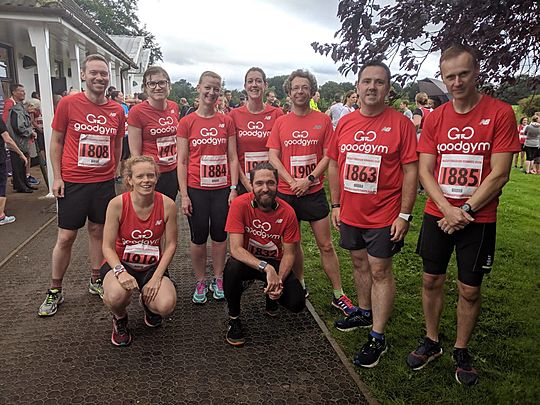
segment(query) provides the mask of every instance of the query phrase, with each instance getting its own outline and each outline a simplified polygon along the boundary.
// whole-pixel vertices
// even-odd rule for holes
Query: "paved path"
[[[244,348],[234,348],[225,343],[226,304],[210,298],[206,305],[196,306],[190,302],[193,285],[188,249],[188,234],[185,221],[181,223],[181,240],[170,272],[177,285],[178,303],[175,312],[162,328],[155,330],[144,327],[142,310],[135,299],[128,311],[134,340],[129,348],[117,348],[110,344],[111,318],[100,299],[87,293],[88,276],[86,231],[82,229],[74,248],[74,257],[64,283],[66,301],[52,318],[38,318],[37,311],[49,282],[51,253],[56,236],[56,224],[54,220],[1,267],[0,295],[4,298],[0,310],[0,349],[2,353],[0,369],[0,404],[47,404],[66,403],[127,404],[293,404],[298,403],[321,404],[329,403],[352,404],[368,402],[309,312],[291,314],[281,308],[278,318],[269,318],[263,315],[264,301],[261,284],[255,284],[244,294],[242,315],[247,341]]]

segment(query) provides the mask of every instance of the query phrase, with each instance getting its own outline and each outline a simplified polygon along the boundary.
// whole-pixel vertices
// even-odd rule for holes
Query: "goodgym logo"
[[[309,132],[305,130],[303,131],[293,131],[292,133],[292,137],[296,139],[300,138],[304,139],[308,137],[309,136]]]
[[[201,128],[200,133],[200,135],[204,137],[211,136],[217,136],[218,132],[219,131],[215,128]]]
[[[472,138],[474,134],[474,129],[469,126],[462,129],[461,130],[456,127],[450,128],[448,132],[448,138],[452,140],[468,140]]]
[[[158,123],[162,126],[171,125],[175,124],[174,123],[173,117],[169,116],[165,118],[159,118]]]
[[[264,231],[268,232],[271,228],[271,224],[268,222],[262,222],[258,219],[256,219],[252,221],[252,226],[257,229],[261,229]]]
[[[368,131],[367,133],[362,130],[356,132],[354,136],[354,140],[358,142],[372,142],[376,139],[377,135],[375,131]]]
[[[253,121],[249,121],[247,124],[248,129],[253,130],[259,130],[264,128],[264,123],[260,121],[255,122]]]
[[[151,239],[153,236],[153,231],[148,229],[143,231],[136,229],[132,231],[131,236],[134,239]]]
[[[88,114],[86,117],[87,122],[93,124],[98,124],[103,125],[107,123],[107,119],[105,116],[101,115],[95,116],[97,115],[92,114]]]

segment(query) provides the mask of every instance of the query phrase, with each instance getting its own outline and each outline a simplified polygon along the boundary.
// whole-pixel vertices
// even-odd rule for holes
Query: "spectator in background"
[[[121,105],[126,119],[125,124],[125,131],[122,143],[122,148],[121,161],[127,160],[130,156],[130,151],[128,139],[128,126],[127,119],[128,121],[129,108],[125,101],[124,95],[121,91],[113,90],[110,94],[110,99],[115,102]],[[115,181],[120,184],[122,179],[121,172],[121,164],[116,168],[117,174]]]
[[[524,165],[525,157],[525,149],[524,144],[527,137],[525,134],[525,128],[528,124],[528,118],[526,117],[522,117],[518,126],[519,140],[522,148],[521,152],[516,153],[514,156],[514,167],[517,168],[518,160],[519,157],[521,157],[521,162],[520,169],[523,169]]]
[[[53,108],[56,113],[56,110],[59,103],[62,98],[62,96],[58,94],[53,94]]]
[[[270,91],[267,92],[266,97],[266,104],[274,107],[278,107],[279,105],[278,101],[276,97],[275,92],[270,90]]]
[[[112,92],[117,90],[115,86],[109,86],[106,93],[106,97],[109,98],[110,98]],[[71,89],[70,90],[71,92]]]
[[[226,100],[228,105],[229,111],[233,109],[238,107],[238,106],[232,99],[232,93],[229,89],[224,92],[224,96]]]
[[[320,112],[318,105],[318,103],[320,99],[320,94],[317,90],[313,96],[310,101],[310,108],[315,111],[319,111]]]
[[[183,116],[187,115],[187,111],[189,110],[190,106],[186,98],[182,97],[180,100],[180,118],[185,117]]]
[[[337,93],[334,97],[334,99],[333,103],[330,108],[326,111],[326,114],[329,115],[332,121],[333,128],[335,129],[337,125],[339,119],[341,115],[341,112],[343,108],[342,95]]]
[[[540,174],[540,166],[538,160],[540,157],[540,117],[537,115],[533,115],[531,124],[527,125],[524,130],[524,133],[526,137],[524,144],[526,154],[525,171],[526,174]]]
[[[246,97],[246,96],[242,94],[243,95],[240,95],[239,99],[240,101],[238,107],[241,107],[247,104]]]
[[[352,112],[356,109],[354,106],[357,102],[358,98],[358,94],[353,90],[349,90],[345,95],[344,97],[343,106],[341,110],[341,112],[338,118],[338,121],[344,116]]]
[[[416,104],[416,108],[413,112],[413,122],[416,128],[417,134],[417,139],[419,139],[420,135],[425,119],[431,112],[428,104],[429,100],[427,93],[421,92],[416,94],[415,99]]]
[[[198,109],[199,105],[199,99],[197,98],[195,98],[193,102],[193,106],[190,106],[187,110],[185,114],[185,116],[186,116],[194,112]]]
[[[408,101],[406,100],[402,100],[400,104],[400,110],[402,110],[404,115],[412,121],[413,119],[413,115],[412,111],[408,108]]]

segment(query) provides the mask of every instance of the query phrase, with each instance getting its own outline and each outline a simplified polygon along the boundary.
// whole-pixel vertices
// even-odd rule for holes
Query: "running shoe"
[[[463,385],[470,386],[474,385],[478,383],[478,373],[472,366],[472,359],[467,348],[454,348],[453,354],[452,356],[456,366],[455,378],[458,383]]]
[[[354,330],[358,328],[367,328],[372,326],[373,320],[372,314],[368,317],[363,314],[361,310],[357,308],[357,310],[353,312],[348,316],[344,319],[341,319],[334,322],[334,326],[339,330],[344,332],[348,332]]]
[[[413,370],[419,370],[426,366],[430,362],[441,356],[443,352],[439,342],[435,342],[426,336],[416,350],[408,354],[406,361],[408,366]]]
[[[221,300],[225,298],[223,287],[223,278],[219,277],[218,278],[214,278],[209,287],[210,289],[213,293],[213,298],[217,300]]]
[[[279,309],[278,302],[267,297],[266,299],[265,312],[268,316],[272,317],[276,317],[279,313]]]
[[[95,279],[97,280],[93,283],[90,279],[89,286],[89,290],[88,288],[89,293],[95,295],[99,295],[102,300],[104,292],[103,289],[103,284],[101,279]]]
[[[47,316],[51,316],[55,314],[58,310],[58,306],[64,302],[64,297],[61,290],[57,289],[49,289],[47,293],[46,298],[39,308],[38,315],[43,317]]]
[[[28,175],[26,180],[27,182],[28,183],[32,185],[38,185],[40,184],[40,180],[39,180],[34,177],[30,175]]]
[[[161,315],[154,313],[148,308],[144,302],[142,294],[140,294],[139,297],[139,301],[145,312],[144,321],[147,326],[152,328],[156,328],[162,325],[163,319]]]
[[[16,218],[17,217],[13,216],[3,215],[5,216],[1,219],[0,220],[0,226],[15,222]]]
[[[308,298],[310,294],[308,288],[306,284],[303,290],[304,290],[304,295],[306,299]]]
[[[208,289],[205,281],[203,280],[201,281],[197,281],[194,293],[193,294],[192,299],[193,303],[198,304],[203,304],[207,302],[207,297]]]
[[[349,298],[344,294],[338,298],[333,298],[331,304],[333,306],[341,310],[345,316],[349,316],[353,313],[358,310],[358,307],[354,306]]]
[[[368,342],[363,346],[360,352],[356,353],[354,358],[353,363],[358,366],[367,368],[371,368],[375,367],[378,363],[382,354],[386,353],[387,349],[386,341],[384,340],[377,339],[370,334],[368,338]]]
[[[228,327],[226,337],[226,341],[230,344],[234,346],[241,346],[245,344],[245,340],[244,335],[242,329],[241,322],[239,318],[234,319],[230,318],[228,322]]]
[[[113,345],[118,346],[127,346],[131,343],[132,339],[128,326],[128,318],[127,314],[123,319],[117,319],[113,314],[111,341]]]

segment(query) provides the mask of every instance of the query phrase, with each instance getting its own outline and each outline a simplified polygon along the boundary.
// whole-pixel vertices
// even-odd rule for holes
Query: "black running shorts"
[[[133,269],[128,265],[122,261],[122,264],[125,268],[128,274],[132,275],[136,280],[138,285],[139,291],[142,291],[143,287],[148,283],[154,274],[157,268],[157,264],[155,264],[150,267],[145,271],[137,271]],[[112,270],[111,266],[106,262],[105,262],[100,269],[100,276],[103,281],[108,272]],[[171,278],[167,269],[164,274],[164,278],[165,277]]]
[[[341,222],[340,229],[340,247],[349,250],[358,250],[367,249],[367,252],[370,256],[380,258],[390,258],[401,250],[404,244],[404,240],[397,242],[391,241],[390,226],[379,228],[359,228]]]
[[[320,220],[328,217],[330,211],[324,188],[314,193],[305,195],[301,197],[297,197],[296,195],[283,194],[278,192],[277,195],[282,199],[292,206],[296,214],[298,221],[306,221],[311,222]]]
[[[227,238],[227,234],[225,231],[225,226],[228,213],[228,199],[230,191],[229,187],[215,190],[205,190],[188,187],[188,195],[191,201],[192,209],[192,215],[188,218],[191,234],[191,242],[198,245],[206,244],[209,234],[214,242],[224,242]]]

